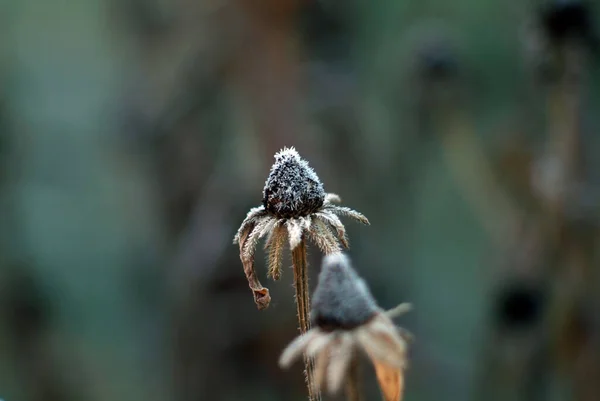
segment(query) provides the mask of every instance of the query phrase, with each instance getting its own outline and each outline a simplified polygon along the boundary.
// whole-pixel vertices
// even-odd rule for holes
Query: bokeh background
[[[293,145],[316,170],[328,191],[340,194],[345,205],[363,212],[372,222],[369,228],[347,221],[353,262],[385,309],[410,300],[415,310],[397,321],[418,338],[411,348],[405,400],[413,401],[600,400],[600,349],[598,257],[600,79],[597,36],[600,3],[577,1],[381,0],[369,1],[285,0],[1,0],[0,5],[0,395],[5,401],[305,400],[301,366],[284,373],[276,366],[279,353],[297,333],[291,271],[287,268],[280,283],[268,283],[262,256],[256,264],[274,300],[266,311],[256,311],[232,237],[250,207],[257,206],[275,151]],[[369,400],[380,397],[371,369],[364,366]],[[318,250],[310,248],[312,287],[321,262]]]

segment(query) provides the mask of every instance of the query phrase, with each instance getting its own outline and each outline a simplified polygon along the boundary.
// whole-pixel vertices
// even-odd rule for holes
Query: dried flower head
[[[325,200],[325,194],[323,186],[313,169],[299,155],[294,148],[286,148],[275,155],[275,160],[265,184],[263,192],[263,205],[266,211],[279,218],[288,218],[305,217],[318,210],[323,204]]]
[[[268,251],[268,275],[275,280],[280,279],[283,251],[287,240],[292,251],[300,245],[304,238],[309,238],[325,254],[339,252],[342,245],[347,248],[348,244],[345,228],[338,216],[348,216],[364,224],[369,224],[368,219],[360,213],[351,209],[337,205],[341,201],[337,195],[325,193],[321,182],[316,174],[300,156],[294,148],[285,148],[275,155],[275,161],[265,185],[263,193],[263,205],[250,210],[234,238],[234,243],[238,243],[240,248],[240,257],[257,305],[261,309],[266,308],[270,301],[269,290],[262,286],[256,276],[254,269],[254,255],[257,244],[263,237],[267,237],[265,247]]]
[[[306,333],[298,337],[285,349],[280,358],[279,365],[286,369],[303,354],[315,359],[315,385],[320,388],[324,386],[331,395],[337,393],[347,378],[348,368],[357,351],[362,350],[374,364],[382,392],[386,401],[399,401],[403,387],[403,372],[406,366],[407,339],[413,338],[410,334],[394,325],[392,318],[410,310],[410,304],[402,304],[387,312],[378,307],[364,280],[360,278],[345,255],[339,253],[325,256],[314,297],[311,319],[315,327]]]

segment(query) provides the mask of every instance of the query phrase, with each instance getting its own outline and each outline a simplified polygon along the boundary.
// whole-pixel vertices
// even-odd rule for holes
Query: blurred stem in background
[[[512,263],[519,261],[509,253],[520,252],[519,248],[532,241],[520,232],[523,214],[518,205],[502,185],[477,133],[468,102],[467,70],[462,67],[460,58],[445,37],[439,36],[436,40],[426,44],[420,51],[421,115],[425,116],[426,123],[430,125],[440,144],[446,164],[467,202],[476,215],[495,248],[508,250],[507,262],[502,262],[509,268],[505,275],[512,281],[517,281],[519,286],[522,276],[529,281],[533,267],[521,263],[515,268]],[[493,326],[483,340],[483,348],[475,384],[475,400],[521,399],[524,383],[539,384],[532,374],[534,357],[538,352],[539,333],[515,340],[515,333],[505,327],[504,322],[512,326],[512,311],[508,311],[507,321],[503,321],[501,327]],[[514,294],[505,302],[520,302],[519,295]],[[515,244],[511,240],[515,235],[519,236]],[[530,318],[537,319],[537,309]],[[526,251],[538,251],[530,247]],[[537,261],[535,255],[532,260]]]
[[[588,166],[587,155],[584,151],[586,142],[582,122],[586,114],[588,78],[591,62],[597,51],[598,40],[589,3],[582,0],[569,2],[552,1],[544,6],[540,13],[540,24],[548,44],[548,49],[555,73],[547,84],[547,112],[548,144],[538,177],[542,181],[537,188],[554,242],[560,250],[560,268],[555,272],[556,288],[551,320],[557,374],[566,376],[576,401],[589,401],[600,399],[600,384],[594,377],[600,376],[600,328],[594,312],[590,312],[599,302],[597,281],[598,273],[593,267],[597,266],[598,224],[597,207],[590,207],[590,197],[594,199]]]
[[[23,390],[23,400],[95,400],[118,399],[141,400],[164,399],[166,390],[163,370],[165,350],[157,335],[162,328],[160,291],[153,292],[149,303],[145,292],[161,276],[153,274],[161,260],[160,226],[149,179],[139,158],[122,150],[111,134],[118,131],[116,101],[121,75],[120,54],[111,44],[109,27],[104,18],[105,1],[87,1],[66,6],[53,0],[12,3],[14,19],[6,39],[11,85],[6,89],[8,118],[10,122],[4,167],[2,245],[4,257],[15,271],[15,280],[3,283],[11,288],[4,305],[10,318],[5,321],[14,339],[16,381]],[[52,316],[46,316],[45,307],[51,307]]]

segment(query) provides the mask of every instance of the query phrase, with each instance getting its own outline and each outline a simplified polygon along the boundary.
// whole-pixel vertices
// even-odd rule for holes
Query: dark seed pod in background
[[[5,324],[9,327],[14,338],[19,344],[26,344],[30,341],[34,340],[47,326],[51,317],[50,314],[50,303],[45,293],[44,295],[38,284],[29,273],[21,272],[17,272],[7,280],[9,285],[1,296],[2,309],[2,313],[5,317]]]
[[[329,62],[346,62],[351,57],[352,25],[351,20],[352,6],[347,3],[341,3],[325,1],[312,1],[303,3],[300,12],[299,24],[300,28],[299,30],[308,51],[311,54],[317,59]]]
[[[565,41],[574,40],[580,40],[595,49],[596,45],[596,38],[592,18],[592,12],[588,3],[582,0],[554,0],[542,7],[540,14],[541,24],[548,39],[556,45],[562,45]]]
[[[422,77],[431,80],[444,80],[453,78],[458,75],[458,61],[455,53],[450,44],[443,41],[437,41],[430,43],[426,43],[417,50],[417,67],[419,72]]]
[[[313,305],[311,313],[311,323],[325,330],[333,330],[340,329],[349,330],[364,324],[375,315],[378,310],[377,304],[365,282],[352,267],[348,258],[342,254],[331,254],[324,257],[321,273],[318,279],[318,283],[313,296]]]
[[[419,109],[424,113],[446,110],[448,106],[453,107],[461,103],[463,94],[463,83],[461,79],[462,71],[461,60],[453,33],[444,27],[434,27],[421,28],[427,30],[423,32],[415,32],[415,41],[412,58],[412,77],[417,85],[414,90],[418,92]]]
[[[510,282],[500,288],[494,301],[493,310],[493,315],[494,323],[499,330],[520,331],[531,329],[540,324],[545,314],[548,301],[548,296],[546,288],[542,283],[519,280]]]

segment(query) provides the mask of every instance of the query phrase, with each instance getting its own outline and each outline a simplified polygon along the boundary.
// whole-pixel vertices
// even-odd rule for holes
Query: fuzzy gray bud
[[[263,205],[268,212],[280,218],[291,218],[309,215],[319,209],[324,204],[325,194],[323,186],[315,172],[300,156],[294,148],[285,148],[275,155],[275,162],[272,167],[263,191]]]
[[[349,258],[340,253],[325,255],[313,298],[311,317],[311,323],[325,330],[345,329],[349,330],[359,326],[370,320],[379,309],[366,283],[351,266]]]

